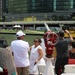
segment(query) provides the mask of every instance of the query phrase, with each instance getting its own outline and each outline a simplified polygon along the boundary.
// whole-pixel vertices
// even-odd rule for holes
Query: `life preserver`
[[[44,34],[44,38],[46,49],[46,56],[52,57],[50,56],[53,54],[53,50],[54,46],[58,41],[58,35],[56,33],[49,31],[48,31]]]

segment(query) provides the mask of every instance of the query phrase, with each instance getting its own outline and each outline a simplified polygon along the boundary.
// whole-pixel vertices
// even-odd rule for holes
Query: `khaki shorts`
[[[27,67],[18,67],[16,68],[17,70],[18,75],[29,75],[29,66]]]

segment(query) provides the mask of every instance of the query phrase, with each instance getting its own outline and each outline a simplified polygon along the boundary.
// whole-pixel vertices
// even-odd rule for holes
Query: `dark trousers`
[[[68,57],[63,57],[65,58],[58,58],[56,59],[55,68],[55,73],[58,75],[62,75],[60,74],[64,73],[64,67],[67,63],[68,65]]]

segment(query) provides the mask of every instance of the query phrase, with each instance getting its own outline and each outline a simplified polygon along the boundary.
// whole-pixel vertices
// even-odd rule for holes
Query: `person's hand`
[[[68,34],[69,34],[69,31],[67,30],[64,31]]]
[[[37,59],[34,64],[35,66],[38,62],[38,61]]]

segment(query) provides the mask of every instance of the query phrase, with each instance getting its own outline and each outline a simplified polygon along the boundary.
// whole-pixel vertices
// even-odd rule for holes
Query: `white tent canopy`
[[[12,27],[16,28],[21,28],[21,26],[19,25],[16,25]]]

